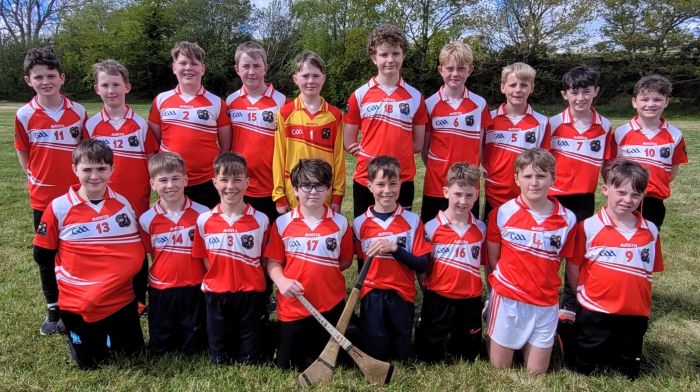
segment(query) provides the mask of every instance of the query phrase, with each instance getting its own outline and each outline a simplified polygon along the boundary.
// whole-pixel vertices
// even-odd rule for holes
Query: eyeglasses
[[[317,183],[315,184],[305,184],[298,186],[300,187],[298,188],[304,192],[309,193],[313,190],[314,190],[319,193],[324,192],[329,188],[325,184],[321,184]]]

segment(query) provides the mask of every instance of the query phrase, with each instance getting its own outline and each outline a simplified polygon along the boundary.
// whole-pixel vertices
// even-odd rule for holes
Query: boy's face
[[[243,202],[244,195],[249,183],[248,177],[244,174],[230,175],[225,175],[217,172],[213,180],[214,185],[218,192],[222,204],[235,205]]]
[[[268,65],[264,63],[263,59],[250,56],[243,52],[238,62],[234,67],[234,69],[245,87],[249,91],[258,91],[264,84],[265,76],[268,69]]]
[[[467,217],[469,214],[475,202],[478,197],[479,193],[476,187],[467,185],[461,186],[456,183],[448,187],[443,187],[444,196],[448,201],[448,208],[453,212],[455,216],[462,217]]]
[[[382,44],[376,47],[376,53],[371,57],[373,62],[378,67],[378,73],[383,76],[389,78],[397,77],[400,73],[401,68],[405,55],[400,47],[387,44]]]
[[[383,170],[380,170],[375,179],[368,182],[368,188],[373,195],[376,207],[384,212],[390,212],[396,209],[398,199],[400,190],[400,181],[398,177],[389,177],[385,176]]]
[[[113,75],[102,72],[98,72],[96,83],[94,86],[95,91],[101,98],[105,106],[113,108],[119,108],[125,106],[125,95],[130,91],[131,87],[130,83],[125,83],[123,77],[120,75]]]
[[[323,207],[325,201],[330,191],[330,188],[324,184],[319,183],[315,178],[311,177],[308,183],[301,184],[297,187],[294,188],[294,194],[299,200],[300,204],[307,209],[317,209]]]
[[[320,70],[307,62],[302,65],[300,72],[296,72],[293,76],[294,83],[299,87],[301,94],[310,97],[315,97],[319,96],[325,81],[325,76]]]
[[[446,64],[438,66],[438,71],[442,78],[445,85],[449,88],[460,88],[463,86],[473,70],[471,65],[458,64],[454,58],[449,58]]]
[[[50,69],[45,65],[36,65],[30,69],[29,75],[24,77],[25,82],[31,87],[33,88],[37,95],[46,98],[51,98],[60,94],[60,89],[65,80],[65,75],[60,73],[57,69]]]
[[[161,200],[170,203],[179,201],[184,198],[184,189],[187,184],[187,177],[184,173],[175,171],[176,172],[167,172],[156,175],[155,177],[150,179],[151,189],[156,192]]]
[[[608,210],[613,212],[618,217],[633,213],[639,206],[645,194],[646,193],[639,193],[633,189],[631,181],[626,181],[621,186],[617,187],[611,184],[603,184],[602,189],[603,195],[607,197],[607,206]]]
[[[594,99],[597,95],[599,91],[599,87],[589,86],[575,89],[569,89],[565,91],[561,91],[562,96],[568,103],[572,111],[582,113],[590,111]]]
[[[529,96],[534,90],[534,85],[529,81],[518,78],[515,73],[511,73],[507,78],[505,83],[501,83],[501,92],[505,95],[507,103],[513,106],[519,107],[527,104]]]
[[[669,98],[657,92],[642,90],[637,96],[632,98],[632,105],[637,111],[637,115],[642,119],[655,121],[660,119],[664,110],[669,104]]]
[[[197,60],[189,58],[183,54],[181,52],[173,63],[173,72],[177,78],[180,85],[184,85],[201,86],[201,81],[205,71],[205,65]]]
[[[528,165],[523,169],[515,173],[515,181],[520,189],[520,193],[527,201],[539,201],[547,198],[547,194],[550,187],[553,183],[553,177],[551,173],[542,171],[535,169],[532,165]]]
[[[85,190],[87,194],[95,195],[104,193],[108,184],[108,182],[114,170],[114,166],[106,163],[101,163],[87,162],[84,158],[76,165],[72,165],[72,169],[83,189]]]

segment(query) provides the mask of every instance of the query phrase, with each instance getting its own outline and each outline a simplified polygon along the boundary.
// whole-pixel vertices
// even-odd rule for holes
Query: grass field
[[[296,372],[283,372],[271,365],[216,367],[210,365],[205,355],[190,360],[173,355],[154,361],[141,358],[130,362],[120,361],[92,372],[82,372],[72,363],[64,336],[41,337],[38,328],[44,316],[44,303],[40,290],[37,267],[31,256],[32,228],[25,183],[12,146],[14,110],[10,104],[0,106],[0,218],[4,234],[0,239],[0,390],[118,390],[141,391],[200,390],[276,391],[298,389]],[[539,377],[530,376],[523,369],[495,370],[482,360],[472,364],[460,363],[448,366],[400,365],[393,383],[385,389],[395,391],[530,391],[537,390],[616,391],[641,390],[700,391],[700,230],[696,229],[700,216],[700,176],[700,118],[673,121],[685,134],[691,164],[683,166],[673,186],[673,195],[668,202],[667,218],[662,231],[666,271],[655,276],[651,321],[645,341],[643,375],[634,383],[614,374],[595,377],[585,377],[564,369],[556,359],[549,374]],[[315,388],[319,390],[375,390],[362,379],[362,374],[350,367],[336,371],[333,385]],[[351,212],[351,198],[347,197],[342,210],[349,216]],[[416,195],[421,195],[422,171],[418,172]],[[144,116],[148,109],[146,105],[136,105],[135,109]],[[88,111],[93,114],[100,108],[97,104],[87,104]],[[625,119],[613,117],[614,126],[620,125]],[[348,173],[354,172],[348,161]],[[413,207],[420,207],[418,197]]]

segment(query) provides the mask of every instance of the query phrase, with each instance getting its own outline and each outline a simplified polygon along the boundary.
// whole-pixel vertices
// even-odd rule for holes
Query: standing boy
[[[481,279],[480,267],[487,262],[482,246],[485,239],[486,227],[484,223],[476,219],[470,211],[478,199],[478,190],[480,174],[478,169],[465,163],[456,163],[449,168],[443,193],[448,202],[447,209],[438,212],[436,217],[425,225],[425,232],[432,245],[431,259],[426,280],[422,308],[421,323],[416,333],[416,349],[419,359],[428,362],[440,361],[448,354],[467,360],[474,360],[481,349],[482,335],[482,325],[481,314],[483,306],[481,299],[483,285]]]
[[[408,43],[403,32],[392,26],[384,25],[373,30],[368,41],[368,54],[377,68],[378,74],[352,94],[348,100],[348,110],[344,117],[344,143],[346,151],[357,157],[353,186],[353,208],[355,217],[364,214],[373,202],[372,192],[367,188],[367,168],[370,160],[380,155],[393,156],[401,163],[400,179],[401,188],[398,200],[402,208],[410,210],[413,204],[415,167],[414,154],[423,150],[425,126],[428,120],[422,95],[416,89],[404,82],[399,73],[408,49]],[[362,134],[358,142],[358,132]]]
[[[207,328],[211,360],[215,364],[224,364],[232,362],[255,363],[261,361],[261,337],[266,301],[265,291],[266,283],[261,257],[269,226],[268,219],[262,212],[257,211],[242,200],[249,182],[245,159],[236,153],[226,152],[214,160],[214,184],[222,201],[212,210],[202,214],[198,217],[192,256],[205,259],[206,272],[202,284],[206,304]]]
[[[430,118],[427,126],[423,151],[423,157],[426,167],[423,199],[421,214],[421,221],[426,222],[434,218],[438,212],[447,208],[448,201],[444,196],[444,182],[451,165],[457,162],[465,162],[477,168],[480,164],[481,146],[483,130],[491,124],[491,116],[486,102],[482,97],[471,92],[465,86],[466,80],[473,71],[473,56],[471,48],[462,42],[455,41],[444,46],[440,51],[438,71],[445,83],[439,91],[426,100],[427,111]],[[479,204],[478,199],[474,202],[473,214],[479,217]]]
[[[520,154],[515,162],[515,180],[521,191],[521,195],[492,211],[489,219],[487,235],[487,247],[489,263],[494,271],[488,278],[492,289],[488,312],[487,330],[490,340],[489,354],[491,364],[497,368],[511,367],[514,351],[523,349],[526,367],[534,374],[541,374],[547,371],[557,328],[558,294],[561,283],[559,275],[560,262],[562,258],[572,256],[576,221],[575,215],[556,200],[547,196],[548,191],[555,178],[555,158],[543,149],[530,149]]]
[[[205,270],[203,260],[192,255],[192,248],[197,218],[209,210],[204,206],[192,201],[184,195],[184,189],[187,182],[185,164],[181,157],[174,153],[162,152],[151,157],[148,163],[151,188],[160,196],[153,207],[140,216],[139,221],[142,229],[150,238],[148,249],[152,259],[152,265],[148,276],[149,294],[149,310],[148,314],[149,340],[148,344],[149,352],[158,355],[174,351],[180,351],[186,354],[194,354],[201,349],[205,339],[205,308],[201,285]]]
[[[286,96],[274,89],[271,83],[265,83],[265,75],[269,69],[266,53],[262,46],[255,42],[249,41],[239,45],[236,49],[234,70],[243,83],[241,89],[229,95],[226,99],[232,130],[231,151],[242,155],[247,161],[250,181],[244,200],[257,210],[264,213],[271,222],[279,215],[272,200],[273,184],[272,166],[277,114],[279,110],[287,101]]]
[[[424,226],[417,215],[405,209],[397,203],[400,191],[400,169],[398,159],[386,156],[380,156],[371,160],[367,166],[368,187],[376,203],[353,221],[353,229],[363,257],[374,257],[361,290],[360,318],[364,337],[364,349],[367,354],[381,360],[395,359],[404,361],[410,356],[412,349],[412,336],[414,320],[415,274],[425,272],[431,247],[424,237]]]
[[[126,199],[109,188],[107,184],[114,170],[112,150],[101,141],[94,139],[88,139],[80,143],[74,151],[72,169],[81,184],[69,187],[68,193],[55,199],[47,208],[39,223],[34,242],[34,254],[37,262],[45,266],[56,262],[56,278],[58,282],[61,316],[66,328],[71,355],[81,369],[94,369],[113,352],[131,355],[139,353],[144,346],[132,281],[141,268],[145,253],[135,213]]]
[[[151,128],[163,151],[177,152],[186,162],[188,181],[185,193],[190,199],[211,208],[218,203],[218,195],[212,183],[213,176],[212,163],[219,153],[231,150],[231,126],[226,114],[226,105],[222,99],[204,89],[201,82],[205,71],[204,58],[206,53],[198,44],[187,42],[180,42],[171,50],[173,73],[177,76],[178,84],[175,89],[161,93],[154,99],[148,121]]]
[[[343,309],[346,290],[342,270],[348,268],[354,255],[352,230],[344,217],[323,204],[332,188],[332,167],[321,159],[303,159],[291,170],[291,182],[299,204],[293,210],[279,217],[272,227],[268,246],[265,251],[268,273],[278,288],[277,295],[279,323],[279,341],[277,350],[276,363],[283,368],[293,367],[302,369],[319,355],[328,339],[324,329],[296,298],[296,294],[303,294],[332,324],[336,323]]]
[[[617,156],[624,157],[637,162],[649,171],[649,184],[641,205],[642,216],[652,222],[660,229],[664,220],[666,209],[663,201],[671,195],[670,184],[676,176],[680,164],[684,164],[688,162],[684,138],[681,131],[667,121],[663,116],[663,111],[668,105],[672,87],[671,83],[661,75],[652,75],[641,78],[635,86],[633,92],[632,105],[637,111],[637,115],[626,124],[618,128],[614,132],[607,159],[611,159]]]
[[[633,379],[639,375],[644,335],[648,326],[651,303],[652,273],[663,271],[664,267],[658,228],[652,223],[645,220],[637,210],[644,197],[649,177],[648,171],[636,162],[623,159],[618,159],[605,164],[602,192],[607,198],[607,204],[594,216],[580,223],[573,261],[577,267],[571,274],[572,282],[577,283],[577,298],[582,308],[575,320],[576,333],[575,366],[578,371],[588,374],[603,366],[610,366]]]
[[[528,103],[528,99],[534,90],[534,84],[536,72],[532,67],[524,63],[515,63],[504,67],[502,71],[500,88],[506,99],[506,103],[500,105],[496,110],[490,111],[494,122],[485,130],[482,166],[484,170],[485,182],[485,202],[483,219],[487,220],[491,210],[518,196],[520,191],[514,180],[513,172],[514,162],[519,154],[529,149],[542,146],[547,136],[548,120],[544,115],[534,111]]]
[[[33,224],[36,231],[44,211],[54,199],[64,194],[77,180],[74,173],[69,169],[72,161],[71,154],[81,139],[87,114],[81,105],[71,101],[59,92],[65,80],[58,57],[50,47],[30,49],[24,59],[25,82],[36,92],[36,96],[27,104],[18,109],[15,118],[15,139],[14,144],[20,165],[26,176],[29,192],[30,206],[33,211]],[[63,324],[60,320],[60,311],[58,305],[58,291],[53,260],[38,266],[42,289],[47,305],[46,317],[40,329],[42,336],[63,331]]]

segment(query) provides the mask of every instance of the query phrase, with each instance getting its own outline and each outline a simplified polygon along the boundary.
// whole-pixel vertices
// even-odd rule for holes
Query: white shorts
[[[550,306],[540,306],[528,304],[501,296],[492,291],[488,312],[487,327],[487,333],[491,339],[500,345],[511,349],[518,350],[528,344],[538,348],[551,348],[554,343],[558,321],[558,304]]]

